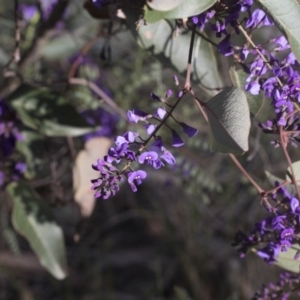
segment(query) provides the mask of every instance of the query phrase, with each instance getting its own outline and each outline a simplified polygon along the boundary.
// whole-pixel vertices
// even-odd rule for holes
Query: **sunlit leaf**
[[[300,259],[299,261],[294,259],[294,258],[298,251],[300,251],[300,246],[295,244],[290,248],[288,248],[286,252],[281,251],[278,256],[276,260],[275,265],[276,265],[288,271],[292,272],[299,273],[300,267],[299,269],[300,263]]]
[[[74,198],[75,202],[80,206],[82,216],[87,217],[92,213],[95,203],[95,196],[94,198],[95,191],[91,190],[91,179],[96,178],[97,174],[94,169],[91,168],[91,165],[96,163],[99,158],[102,160],[107,153],[112,143],[111,139],[104,137],[96,137],[89,140],[85,143],[85,149],[81,150],[78,154],[76,158],[73,170],[73,176]]]
[[[63,235],[61,228],[57,225],[50,209],[37,193],[32,190],[29,186],[23,183],[17,182],[7,185],[7,191],[13,203],[12,218],[12,222],[15,230],[25,237],[38,257],[41,264],[57,279],[64,279],[67,275],[67,267],[65,249]]]
[[[79,136],[93,131],[96,129],[88,125],[85,121],[77,112],[72,105],[69,104],[63,96],[47,88],[37,88],[26,85],[23,85],[13,93],[9,98],[10,104],[17,112],[18,116],[25,125],[38,131],[39,133],[50,136]]]
[[[240,154],[248,150],[248,140],[251,122],[250,121],[250,114],[246,96],[242,90],[234,87],[226,88],[207,102],[205,106],[210,126],[210,134],[211,150],[217,152]]]
[[[170,10],[165,11],[157,10],[150,9],[148,6],[145,6],[145,20],[149,23],[153,23],[158,21],[162,19],[175,19],[186,18],[188,17],[197,15],[203,12],[212,6],[216,3],[216,0],[185,0],[185,1],[178,5],[174,8]],[[167,1],[168,3],[170,2],[171,4],[171,1]],[[161,3],[161,7],[163,6]]]
[[[296,179],[296,180],[300,180],[300,161],[298,161],[293,163],[292,162],[292,166]],[[292,174],[291,169],[289,166],[286,173],[286,180],[292,180]]]
[[[254,116],[258,115],[263,105],[264,99],[265,99],[263,93],[261,93],[258,95],[254,95],[249,92],[245,92],[247,99],[250,111]],[[229,71],[230,76],[233,84],[234,86],[244,90],[244,86],[246,82],[246,79],[249,75],[242,70],[243,69],[237,70],[233,67],[231,67]]]
[[[189,49],[191,34],[190,33],[183,33],[174,38],[174,26],[164,19],[159,22],[145,26],[141,26],[138,31],[137,39],[141,47],[148,50],[160,60],[165,67],[169,67],[174,69],[181,74],[185,74],[187,67],[187,60]],[[223,86],[222,81],[219,75],[217,62],[215,54],[211,45],[201,37],[196,37],[194,45],[194,54],[192,74],[192,80],[196,83],[212,89],[214,88]]]
[[[184,2],[186,0],[148,0],[147,3],[150,8],[154,10],[163,11],[167,11],[172,10]]]
[[[300,12],[300,8],[299,4],[297,4],[295,0],[284,0],[284,2],[281,0],[257,0],[264,8],[264,10],[271,14],[274,20],[279,26],[280,29],[284,30],[287,36],[293,52],[298,60],[300,62],[300,17],[299,19]]]

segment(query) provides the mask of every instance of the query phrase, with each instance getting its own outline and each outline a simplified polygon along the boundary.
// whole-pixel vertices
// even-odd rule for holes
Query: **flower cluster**
[[[184,142],[176,131],[165,122],[171,116],[180,126],[185,134],[192,137],[198,133],[196,129],[182,122],[178,122],[172,115],[172,111],[183,97],[183,93],[181,93],[176,103],[173,105],[168,104],[171,108],[169,112],[163,107],[158,108],[154,114],[147,113],[139,110],[128,111],[127,115],[129,121],[134,123],[143,122],[147,137],[143,138],[138,132],[127,131],[124,135],[115,137],[115,146],[109,149],[108,153],[103,159],[99,159],[96,164],[92,165],[93,169],[100,172],[100,176],[96,179],[92,180],[93,185],[92,190],[96,190],[95,197],[101,197],[105,199],[116,193],[119,189],[119,185],[125,177],[133,192],[137,192],[137,186],[141,184],[143,179],[147,177],[146,171],[140,169],[136,170],[132,170],[132,164],[135,163],[148,165],[157,170],[166,164],[174,165],[176,161],[174,157],[169,150],[165,147],[162,136],[158,134],[159,129],[164,125],[169,129],[172,137],[172,147],[178,147],[183,146]],[[156,100],[166,104],[166,100],[152,93],[151,97]],[[172,95],[171,91],[167,91],[166,98],[168,98]]]
[[[297,292],[297,295],[300,296],[300,280],[298,275],[293,274],[286,272],[281,274],[280,273],[280,277],[277,283],[271,283],[267,286],[264,285],[261,290],[256,292],[252,299],[255,300],[266,300],[264,299],[273,300],[278,299],[283,300],[287,300],[291,294]]]
[[[18,140],[22,140],[23,137],[20,133],[17,126],[18,121],[17,121],[15,113],[9,108],[3,100],[0,100],[0,145],[1,143],[0,152],[0,187],[7,181],[8,182],[11,180],[15,181],[19,179],[26,169],[26,164],[22,162],[16,160],[12,158],[15,150],[16,143]]]
[[[245,90],[257,96],[261,91],[267,98],[271,98],[276,114],[276,123],[281,126],[285,126],[288,122],[288,117],[293,114],[294,108],[294,103],[300,102],[300,76],[298,70],[299,64],[292,52],[288,53],[286,51],[291,48],[286,38],[282,35],[272,39],[262,45],[254,45],[248,42],[243,46],[234,46],[231,41],[234,34],[240,34],[241,29],[239,20],[241,13],[249,13],[243,18],[244,26],[247,31],[252,33],[256,29],[263,26],[272,26],[273,22],[268,17],[265,12],[260,9],[254,9],[251,13],[252,0],[224,0],[219,2],[206,12],[192,18],[193,22],[203,29],[208,22],[211,22],[211,30],[216,32],[216,36],[222,39],[218,45],[218,49],[221,54],[225,56],[230,56],[232,55],[242,63],[249,74],[245,84]],[[267,46],[271,45],[271,51]],[[230,31],[229,27],[235,29]]]
[[[240,232],[236,234],[234,246],[238,246],[238,250],[243,258],[249,250],[256,248],[257,250],[257,254],[261,257],[268,263],[276,262],[281,252],[285,252],[294,245],[300,245],[299,233],[300,233],[300,201],[290,192],[285,187],[281,186],[280,187],[277,181],[275,191],[272,195],[271,199],[277,205],[272,206],[266,199],[263,199],[266,208],[271,215],[257,224],[251,234],[248,236]],[[300,252],[295,255],[295,265],[300,253]]]

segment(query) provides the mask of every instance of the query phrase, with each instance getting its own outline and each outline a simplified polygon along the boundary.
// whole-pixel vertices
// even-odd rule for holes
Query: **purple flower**
[[[135,171],[128,174],[128,182],[131,187],[133,192],[136,192],[137,190],[136,185],[134,184],[140,185],[142,183],[142,179],[145,179],[147,177],[147,173],[146,172],[142,170],[137,170],[139,171]]]
[[[156,127],[156,125],[151,124],[147,124],[146,126],[145,124],[147,134],[150,135],[155,131]]]
[[[283,230],[281,233],[281,239],[284,240],[290,240],[292,239],[294,234],[294,230],[291,228],[290,228]]]
[[[156,113],[158,117],[162,120],[163,120],[164,116],[165,118],[166,112],[165,108],[158,108],[157,111],[157,113]]]
[[[294,197],[293,197],[290,204],[291,208],[291,209],[295,214],[295,212],[297,208],[298,206],[299,208],[299,203],[298,199],[297,199]]]
[[[177,162],[176,161],[174,157],[168,150],[164,149],[163,152],[163,153],[160,157],[169,164],[172,165],[173,165]]]
[[[138,133],[129,131],[127,132],[122,136],[128,141],[128,142],[133,143],[135,140],[139,135]]]
[[[138,159],[139,163],[142,164],[146,161],[146,162],[148,165],[152,165],[154,161],[156,161],[158,159],[158,155],[157,153],[153,151],[148,151],[150,152],[145,152],[140,155]]]
[[[245,84],[245,90],[250,92],[250,93],[254,95],[258,95],[260,91],[260,85],[258,81],[259,80],[255,80],[249,83]]]
[[[157,96],[155,93],[151,92],[150,97],[151,95],[151,98],[157,101],[161,102],[162,101],[161,97]]]
[[[273,25],[273,22],[270,21],[266,15],[265,12],[259,9],[255,9],[252,14],[250,18],[246,21],[246,28],[253,27],[254,27],[258,28],[262,26]]]
[[[137,123],[139,121],[144,121],[148,118],[152,117],[152,116],[142,111],[136,109],[132,111],[129,111],[127,112],[127,116],[129,121]]]
[[[184,142],[180,137],[175,130],[172,129],[171,131],[172,133],[172,146],[175,147],[180,147],[185,144],[184,143]]]
[[[219,52],[223,55],[225,56],[229,56],[233,54],[234,54],[234,50],[230,42],[231,35],[229,33],[218,45],[217,47]]]
[[[192,137],[194,137],[198,132],[198,130],[182,122],[179,122],[179,123],[183,129],[184,133],[191,138]]]

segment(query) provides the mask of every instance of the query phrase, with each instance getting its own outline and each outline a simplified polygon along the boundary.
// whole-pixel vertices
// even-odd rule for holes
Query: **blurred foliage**
[[[256,192],[246,179],[242,177],[225,155],[209,152],[208,127],[197,111],[192,99],[187,99],[179,107],[174,116],[181,121],[188,120],[188,124],[200,130],[196,137],[186,141],[186,147],[176,150],[177,166],[157,172],[148,169],[148,178],[135,195],[124,186],[119,194],[107,201],[98,200],[91,216],[83,218],[74,199],[72,176],[73,167],[76,156],[85,146],[81,137],[70,137],[72,133],[56,134],[47,134],[40,123],[32,125],[29,120],[22,129],[25,139],[17,144],[17,148],[24,156],[28,165],[26,189],[33,190],[47,207],[51,207],[56,219],[64,234],[69,277],[63,281],[57,281],[41,267],[31,249],[27,240],[13,231],[9,217],[12,212],[12,202],[5,192],[1,192],[0,287],[0,299],[35,299],[136,300],[141,299],[190,300],[230,300],[249,299],[253,293],[263,282],[272,281],[279,270],[266,265],[253,255],[242,261],[230,244],[237,229],[248,229],[254,220],[259,220],[262,214]],[[89,109],[103,108],[107,112],[117,113],[115,107],[85,84],[69,84],[70,78],[81,78],[95,83],[119,108],[118,112],[136,108],[149,112],[159,106],[150,97],[150,91],[163,96],[169,87],[178,93],[172,78],[174,74],[179,75],[180,84],[185,70],[188,45],[185,41],[174,63],[164,66],[166,49],[156,49],[157,45],[144,45],[150,52],[137,46],[136,39],[151,27],[145,27],[132,35],[134,24],[128,15],[129,26],[124,19],[114,17],[107,19],[94,19],[83,7],[83,0],[72,0],[62,14],[57,13],[58,22],[45,25],[39,10],[28,22],[20,15],[20,63],[7,65],[15,48],[15,10],[13,1],[0,1],[0,18],[1,34],[0,38],[1,94],[7,96],[22,82],[40,91],[47,91],[47,102],[57,106],[54,95],[60,95],[68,107],[66,117],[71,110],[78,114]],[[261,135],[254,125],[249,139],[250,151],[238,159],[260,184],[270,186],[265,179],[264,169],[283,179],[286,165],[279,151],[266,152],[270,137]],[[215,49],[208,43],[198,42],[197,66],[201,80],[196,90],[198,99],[207,100],[208,94],[216,94],[217,90],[208,90],[230,85],[228,61],[217,58]],[[252,118],[253,125],[270,117],[269,103],[264,103],[259,115]],[[128,123],[120,117],[118,124],[118,135],[137,126]],[[41,2],[25,0],[19,4],[33,4],[40,8]],[[204,68],[218,73],[217,78],[207,76]],[[176,38],[189,41],[188,30]],[[202,46],[209,48],[204,57],[200,55]],[[24,105],[17,107],[11,102],[17,111],[26,109]],[[166,140],[170,139],[167,131],[163,131]],[[163,32],[170,36],[172,29]],[[160,55],[154,57],[153,52]]]

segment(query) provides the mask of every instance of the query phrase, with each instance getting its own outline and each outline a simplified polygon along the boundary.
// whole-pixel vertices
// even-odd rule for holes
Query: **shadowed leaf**
[[[12,218],[12,222],[15,230],[25,237],[38,257],[41,264],[57,279],[64,279],[67,275],[67,268],[65,248],[62,230],[56,223],[51,210],[35,191],[25,184],[19,182],[17,183],[12,183],[7,186],[7,191],[13,203]]]
[[[300,17],[299,19],[300,12],[300,8],[299,4],[297,4],[295,0],[285,0],[284,2],[281,0],[257,0],[263,6],[264,10],[271,14],[274,20],[278,25],[281,30],[284,30],[287,36],[293,52],[295,55],[298,61],[300,61]]]
[[[245,92],[251,114],[255,116],[258,115],[263,105],[264,99],[265,99],[263,93],[261,93],[258,95],[253,95],[249,92]],[[230,76],[233,84],[234,86],[243,90],[244,90],[244,86],[246,82],[246,79],[249,75],[242,70],[243,69],[237,70],[233,67],[231,67],[229,71]]]
[[[210,126],[210,134],[211,150],[216,152],[240,154],[248,150],[248,140],[250,128],[250,113],[245,93],[240,89],[233,87],[226,88],[207,102],[204,106],[207,114]]]
[[[185,75],[187,67],[187,60],[189,49],[191,34],[186,32],[179,35],[175,38],[173,36],[174,28],[167,20],[162,20],[154,24],[150,24],[146,26],[141,26],[138,31],[137,39],[141,47],[149,51],[159,59],[165,67],[169,67],[174,69],[178,72]],[[211,45],[200,37],[196,37],[194,45],[194,56],[192,72],[192,80],[205,90],[201,84],[212,89],[223,85],[218,70],[216,57]]]
[[[72,105],[69,104],[63,96],[47,88],[37,88],[26,85],[23,85],[15,91],[9,98],[10,102],[9,103],[17,112],[18,116],[25,125],[36,130],[40,133],[49,136],[79,136],[93,131],[96,129],[90,126],[77,112]]]

